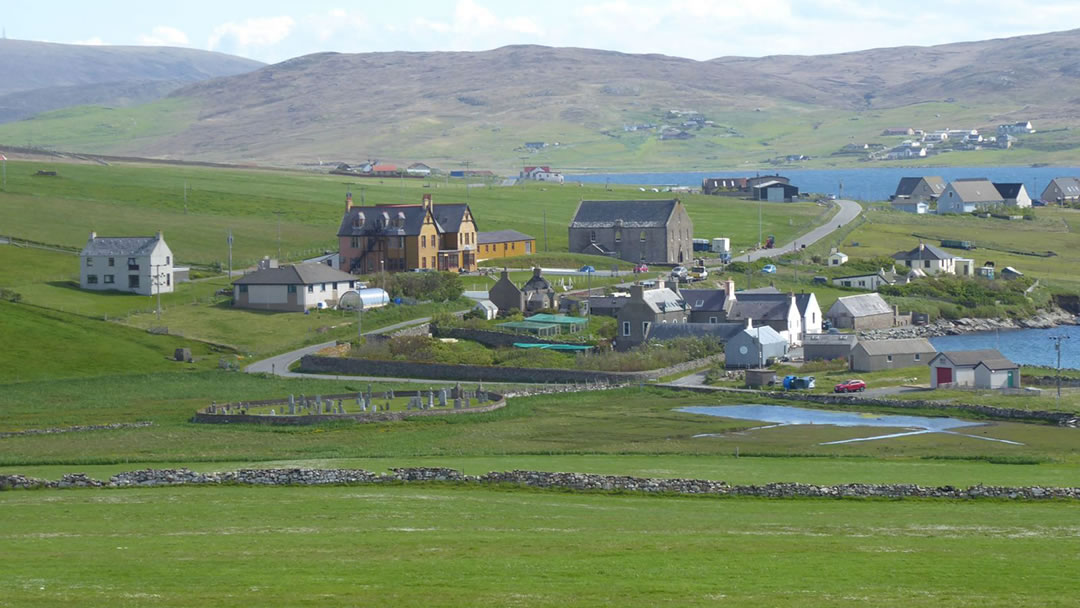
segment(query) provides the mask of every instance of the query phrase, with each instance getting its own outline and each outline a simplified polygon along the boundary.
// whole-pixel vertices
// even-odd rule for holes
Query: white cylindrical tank
[[[720,237],[712,239],[712,251],[716,253],[730,253],[730,238],[726,237]]]
[[[356,310],[358,301],[366,309],[381,307],[387,305],[390,300],[386,291],[380,288],[365,288],[357,290],[350,290],[341,295],[338,302],[338,308],[352,310]]]

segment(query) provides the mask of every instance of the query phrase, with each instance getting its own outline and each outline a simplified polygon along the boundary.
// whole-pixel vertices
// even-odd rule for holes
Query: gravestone
[[[289,400],[288,402],[290,406],[296,405],[295,404],[295,399],[293,394],[290,394],[289,396]]]
[[[387,392],[386,398],[391,400],[395,398],[394,392],[393,389],[389,389],[388,394]]]
[[[435,406],[434,399],[434,394],[432,390],[428,390],[428,408],[432,410]]]
[[[174,352],[174,360],[180,362],[185,362],[189,363],[193,361],[193,359],[190,348],[177,348]]]
[[[289,404],[289,409],[288,411],[289,415],[295,415],[296,411],[294,402]]]
[[[447,392],[445,388],[439,390],[439,403],[440,407],[447,407]]]
[[[467,396],[466,395],[464,404],[465,408],[470,408],[471,406],[471,401],[469,396]]]
[[[270,415],[273,416],[277,415],[276,414],[274,409],[271,409],[270,411]]]
[[[462,403],[461,399],[457,398],[456,397],[453,401],[454,409],[459,411],[462,407]]]

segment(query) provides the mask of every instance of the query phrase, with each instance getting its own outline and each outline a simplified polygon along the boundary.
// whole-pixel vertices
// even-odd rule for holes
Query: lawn
[[[160,606],[345,605],[442,606],[477,605],[554,606],[643,605],[702,606],[725,602],[741,606],[1071,606],[1080,592],[1077,530],[1080,526],[1073,504],[927,501],[782,500],[651,497],[434,486],[269,488],[231,487],[28,491],[0,493],[6,524],[0,536],[4,567],[0,576],[8,604],[42,606],[151,604]]]

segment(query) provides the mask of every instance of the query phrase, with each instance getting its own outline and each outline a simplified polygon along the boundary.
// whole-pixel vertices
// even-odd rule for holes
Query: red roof
[[[373,166],[372,171],[375,172],[394,172],[398,170],[397,166],[390,164],[380,164]]]

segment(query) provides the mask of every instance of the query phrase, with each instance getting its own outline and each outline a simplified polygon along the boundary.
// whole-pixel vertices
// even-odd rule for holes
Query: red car
[[[647,273],[649,270],[648,266],[644,263],[638,263],[634,268],[634,273]]]
[[[866,384],[864,381],[857,379],[851,379],[835,385],[834,390],[835,393],[863,392],[866,388]]]

